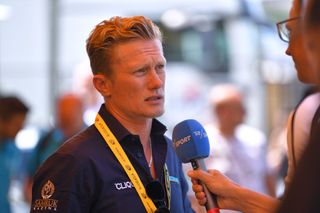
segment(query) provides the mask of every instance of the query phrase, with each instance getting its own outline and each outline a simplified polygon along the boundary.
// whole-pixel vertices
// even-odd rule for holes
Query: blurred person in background
[[[285,188],[284,180],[287,174],[288,167],[287,148],[287,124],[288,118],[291,108],[289,109],[281,110],[277,111],[277,115],[275,117],[277,120],[274,122],[273,129],[271,129],[269,136],[267,152],[267,163],[275,177],[275,181],[276,195],[278,197],[282,196]]]
[[[194,180],[198,179],[202,180],[212,192],[218,195],[218,203],[221,208],[239,210],[245,212],[275,212],[277,209],[279,204],[279,200],[273,198],[240,186],[224,176],[219,171],[215,170],[208,173],[201,171],[190,171],[189,176],[194,179],[193,189],[200,204],[205,204],[206,199],[201,186]],[[301,0],[294,0],[292,6],[289,19],[278,23],[279,34],[281,39],[289,43],[286,53],[292,57],[298,72],[298,78],[305,83],[310,83],[319,84],[319,79],[317,75],[317,70],[312,67],[313,60],[309,60],[307,56],[309,51],[305,48],[304,43],[306,38],[306,34],[311,35],[307,32],[302,33],[301,26],[302,15],[301,17],[302,4]],[[289,172],[295,170],[294,162],[292,154],[290,154],[290,150],[293,150],[294,156],[296,156],[296,161],[299,161],[298,156],[303,155],[299,151],[290,148],[290,139],[288,139],[288,155],[289,167],[288,174],[286,178],[286,190],[290,188],[292,179],[294,172]],[[303,141],[302,147],[305,147],[308,142],[312,140],[312,128],[309,127],[308,132],[309,137]],[[315,104],[311,113],[311,118],[315,116],[315,111],[319,105]],[[288,123],[288,129],[292,124],[292,118],[289,118]],[[314,40],[314,45],[311,45],[311,48],[317,45]],[[296,199],[296,204],[299,205],[299,199]],[[316,19],[315,23],[319,23],[319,19]],[[309,176],[313,180],[314,175]],[[305,187],[301,183],[299,187]],[[295,195],[301,197],[297,192]],[[315,48],[314,52],[320,49]],[[297,211],[300,212],[310,212],[308,211]],[[290,211],[281,211],[282,212],[292,212]],[[299,129],[295,129],[294,131],[299,131]],[[289,133],[287,137],[291,137]],[[302,173],[300,177],[304,177]],[[294,184],[292,185],[296,186],[299,184]],[[288,207],[292,204],[288,203]],[[294,145],[295,147],[297,142],[296,141]],[[319,61],[318,59],[315,64]]]
[[[155,119],[164,113],[166,64],[166,60],[163,54],[162,35],[158,27],[148,18],[143,16],[123,17],[116,16],[98,23],[87,40],[87,51],[94,76],[93,81],[95,88],[103,96],[104,100],[96,117],[95,123],[69,140],[44,162],[34,177],[31,212],[126,212],[137,213],[146,212],[150,213],[157,212],[186,213],[193,212],[186,194],[188,189],[182,168],[182,164],[175,152],[171,140],[165,136],[166,128],[161,122]]]
[[[67,93],[62,95],[57,99],[56,104],[56,108],[55,123],[54,127],[47,132],[43,134],[32,153],[29,161],[27,167],[27,176],[25,186],[25,197],[28,202],[31,202],[31,198],[32,182],[33,176],[41,164],[53,153],[68,139],[82,130],[86,127],[83,120],[83,116],[84,110],[83,101],[78,95],[71,93]]]
[[[274,196],[275,194],[274,177],[267,165],[266,156],[267,143],[265,134],[258,129],[244,123],[246,114],[245,102],[243,93],[235,84],[217,84],[211,88],[209,97],[210,107],[212,112],[215,116],[215,122],[206,125],[205,128],[208,135],[211,150],[209,157],[205,159],[205,163],[208,169],[217,169],[232,180],[240,185],[256,191]],[[221,212],[234,212],[232,211],[222,210]]]
[[[208,169],[217,169],[237,183],[259,192],[268,194],[274,197],[275,193],[273,178],[267,165],[266,158],[266,154],[267,142],[265,134],[261,130],[245,124],[246,111],[244,95],[240,89],[236,85],[230,84],[218,84],[211,88],[209,100],[212,111],[215,115],[216,121],[205,126],[211,145],[211,150],[209,158],[205,160]]]
[[[83,119],[86,125],[90,125],[94,123],[95,117],[100,107],[103,102],[103,99],[99,93],[95,88],[92,81],[93,77],[93,76],[90,65],[89,59],[86,60],[82,61],[81,61],[76,67],[73,74],[73,91],[81,97],[84,103],[84,108]]]
[[[23,128],[29,108],[23,101],[18,98],[14,96],[0,96],[0,211],[4,213],[10,213],[11,211],[9,197],[10,182],[15,172],[14,170],[18,168],[19,151],[18,150],[14,143],[14,140],[18,132]]]

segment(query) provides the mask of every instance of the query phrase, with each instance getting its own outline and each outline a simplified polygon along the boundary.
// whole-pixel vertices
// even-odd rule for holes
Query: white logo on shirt
[[[115,186],[117,190],[122,190],[126,189],[130,188],[128,189],[134,188],[133,184],[129,181],[124,182],[114,183]]]

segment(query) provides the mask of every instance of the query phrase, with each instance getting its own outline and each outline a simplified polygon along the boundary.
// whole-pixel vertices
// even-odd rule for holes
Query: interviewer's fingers
[[[195,184],[192,185],[192,190],[194,191],[196,199],[197,199],[199,204],[201,205],[205,205],[205,204],[207,200],[206,201],[206,196],[203,190],[202,184],[201,186],[200,184],[199,186],[198,181],[194,181]]]
[[[187,173],[189,177],[190,177],[195,180],[199,180],[203,182],[203,183],[207,185],[211,180],[212,182],[212,174],[209,173],[201,170],[192,170]]]
[[[240,186],[234,182],[217,170],[210,170],[206,171],[198,170],[192,170],[187,173],[192,179],[192,187],[197,199],[200,204],[204,202],[205,195],[203,191],[203,187],[196,181],[199,181],[205,185],[209,190],[211,192],[217,196],[218,206],[222,209],[233,209],[235,210],[240,209],[241,203],[242,201],[238,199],[237,192],[242,191]]]
[[[194,191],[196,199],[197,199],[199,204],[203,206],[205,205],[207,201],[206,198],[205,194],[203,190],[203,186],[201,185],[200,184],[198,179],[191,178],[192,186],[192,190]]]
[[[193,183],[192,188],[192,190],[196,193],[203,192],[204,190],[203,191],[203,186],[198,184],[199,183]]]
[[[191,178],[192,185],[193,184],[198,184],[198,180],[194,178]]]
[[[201,205],[205,205],[207,201],[206,196],[203,190],[203,186],[199,183],[199,179],[198,177],[200,176],[196,175],[193,177],[190,176],[193,176],[194,174],[189,175],[189,173],[187,174],[191,177],[192,187],[192,189],[194,192],[199,204]],[[202,181],[201,178],[200,181]]]
[[[195,196],[198,201],[199,204],[203,206],[206,204],[207,200],[205,196],[206,195],[199,196],[197,192],[195,195]]]

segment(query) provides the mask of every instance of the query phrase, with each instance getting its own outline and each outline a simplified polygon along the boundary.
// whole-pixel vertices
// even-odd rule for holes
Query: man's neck
[[[153,178],[156,178],[156,174],[154,168],[152,160],[152,156],[151,139],[150,135],[151,131],[152,123],[152,118],[138,119],[140,118],[131,118],[127,116],[124,116],[121,114],[109,109],[106,109],[128,130],[131,134],[138,135],[140,139],[140,141],[143,147],[145,157],[147,161],[150,166],[150,171]]]
[[[137,118],[132,118],[128,117],[109,109],[106,109],[132,134],[137,135],[139,135],[141,142],[143,146],[149,146],[149,142],[151,129],[152,123],[152,118],[141,119]]]
[[[226,127],[222,126],[218,126],[218,128],[221,134],[226,138],[230,138],[234,137],[234,135],[235,129],[233,128]]]

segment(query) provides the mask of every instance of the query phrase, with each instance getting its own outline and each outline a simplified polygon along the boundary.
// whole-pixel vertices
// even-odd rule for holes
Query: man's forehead
[[[132,57],[137,57],[149,55],[157,55],[163,56],[163,50],[161,42],[158,40],[134,40],[134,41],[118,44],[113,50],[114,56],[116,56],[118,64],[123,62],[127,63],[128,60],[134,58]]]

